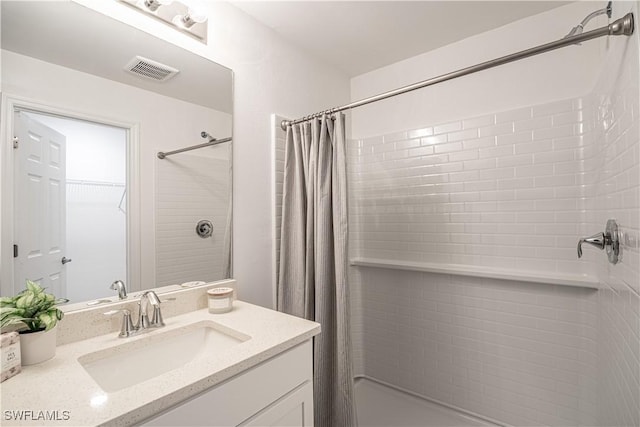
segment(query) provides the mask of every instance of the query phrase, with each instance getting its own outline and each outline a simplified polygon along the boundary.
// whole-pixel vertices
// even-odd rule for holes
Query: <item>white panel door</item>
[[[65,254],[65,229],[66,221],[65,208],[66,204],[65,195],[65,136],[29,117],[24,112],[14,112],[14,135],[18,141],[18,146],[14,150],[14,180],[15,184],[14,203],[14,244],[18,245],[18,256],[14,258],[14,284],[17,290],[24,288],[26,279],[38,282],[58,297],[66,297],[65,266],[62,261]]]

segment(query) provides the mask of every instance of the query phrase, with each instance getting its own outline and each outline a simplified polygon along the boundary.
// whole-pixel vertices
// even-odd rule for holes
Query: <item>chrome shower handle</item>
[[[582,243],[588,243],[602,250],[605,248],[606,242],[606,238],[605,234],[601,232],[586,238],[581,238],[578,243],[577,248],[577,252],[578,258],[581,258],[583,253],[582,248]]]
[[[580,239],[577,246],[577,252],[578,258],[581,258],[583,253],[582,248],[582,243],[587,243],[596,247],[602,250],[606,249],[607,256],[610,263],[615,264],[620,260],[621,249],[619,232],[617,222],[613,219],[608,219],[604,233],[598,233],[588,237]]]

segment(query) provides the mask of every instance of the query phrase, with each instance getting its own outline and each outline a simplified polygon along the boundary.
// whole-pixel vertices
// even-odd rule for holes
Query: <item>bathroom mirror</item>
[[[189,286],[231,277],[231,200],[232,152],[231,141],[169,155],[161,160],[156,153],[179,150],[232,136],[232,70],[74,2],[22,1],[1,1],[2,130],[2,213],[1,288],[3,297],[23,289],[25,279],[39,281],[53,293],[74,303],[116,296],[110,285],[118,279],[126,282],[129,292],[169,285]]]

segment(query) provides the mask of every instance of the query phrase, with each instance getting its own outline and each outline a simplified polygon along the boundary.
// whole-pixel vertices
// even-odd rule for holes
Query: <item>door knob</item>
[[[64,256],[61,260],[61,263],[64,265],[72,261],[73,260],[65,257]]]

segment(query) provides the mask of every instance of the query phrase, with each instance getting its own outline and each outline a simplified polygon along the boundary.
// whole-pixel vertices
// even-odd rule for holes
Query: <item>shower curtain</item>
[[[322,333],[314,338],[314,417],[316,427],[350,427],[356,424],[355,416],[347,287],[347,207],[344,115],[339,114],[334,121],[327,116],[289,127],[286,136],[282,218],[277,308],[283,312],[319,322],[322,327]]]

